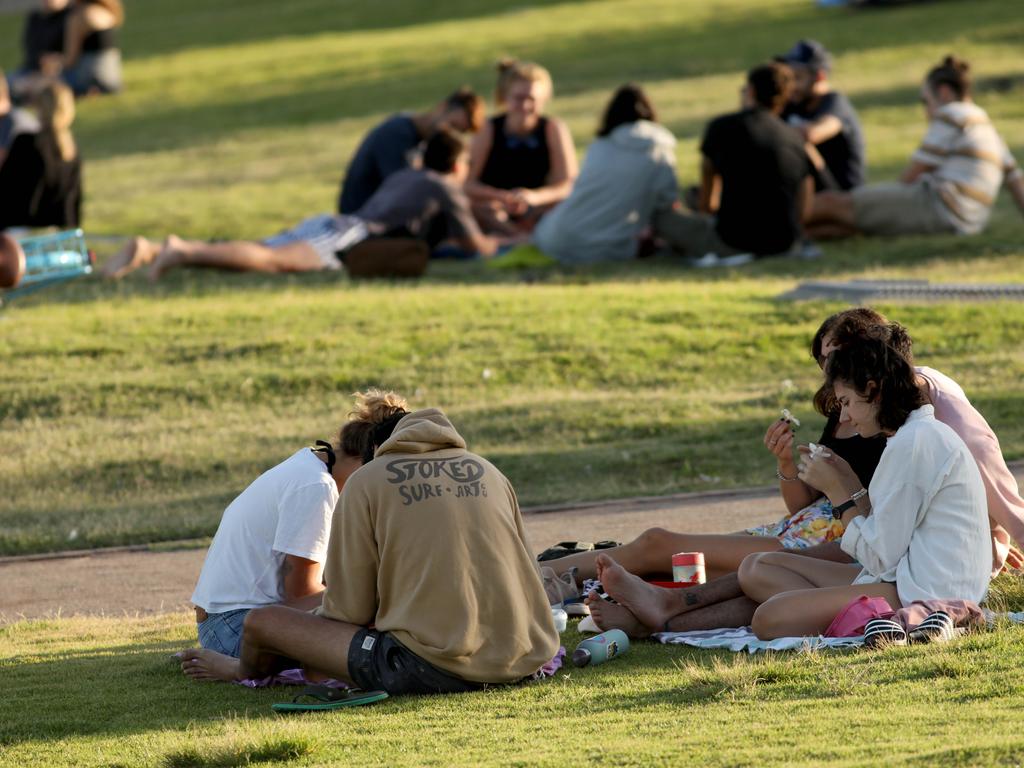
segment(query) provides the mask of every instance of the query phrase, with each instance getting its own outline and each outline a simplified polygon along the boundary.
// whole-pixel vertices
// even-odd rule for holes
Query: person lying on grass
[[[508,480],[488,461],[467,451],[465,442],[441,411],[429,408],[403,416],[389,437],[378,431],[375,458],[348,479],[334,518],[325,568],[326,585],[321,606],[314,614],[280,604],[251,611],[245,619],[239,659],[200,648],[182,653],[183,673],[197,680],[235,680],[267,677],[289,666],[302,665],[310,679],[335,678],[368,690],[380,689],[392,694],[475,691],[491,683],[513,683],[537,672],[558,651],[559,639],[527,540],[515,494]]]
[[[791,509],[809,499],[816,500],[780,523],[747,530],[755,536],[742,534],[719,536],[681,534],[653,528],[625,546],[607,552],[627,571],[644,577],[666,572],[673,552],[703,550],[711,579],[707,584],[683,589],[661,589],[637,580],[615,579],[602,585],[611,597],[630,608],[632,615],[622,614],[617,618],[642,635],[667,628],[680,631],[749,625],[757,604],[744,595],[735,572],[714,579],[716,575],[737,569],[744,556],[755,551],[786,551],[820,559],[851,562],[836,540],[844,532],[841,521],[832,522],[832,506],[827,496],[798,478],[793,457],[793,431],[785,421],[777,421],[765,436],[766,446],[777,456],[781,492]],[[967,445],[981,473],[985,487],[990,526],[993,576],[1005,567],[1020,568],[1022,559],[1011,543],[1024,541],[1024,503],[1013,475],[1004,461],[996,435],[956,382],[933,368],[915,367],[916,383],[926,402],[934,406],[936,418],[952,428]],[[823,366],[828,354],[853,339],[872,333],[881,334],[908,359],[912,361],[912,341],[903,328],[869,308],[857,308],[831,315],[816,332],[811,355]],[[815,396],[815,407],[829,418],[822,441],[835,458],[850,457],[851,470],[866,488],[871,476],[863,470],[866,462],[872,472],[886,440],[882,437],[861,437],[850,422],[841,422],[831,390],[825,384]],[[559,573],[576,566],[580,580],[599,576],[595,553],[581,553],[547,563]],[[856,435],[846,440],[823,440],[835,421],[835,435]],[[607,610],[604,621],[616,621]]]
[[[191,600],[196,610],[200,646],[233,658],[239,655],[241,629],[246,616],[254,608],[278,603],[311,610],[321,603],[323,564],[326,558],[331,521],[339,494],[349,476],[372,454],[372,434],[382,424],[392,423],[408,412],[405,399],[394,393],[372,390],[356,395],[356,404],[340,431],[336,445],[301,449],[283,462],[263,473],[227,507],[206,557]]]
[[[464,140],[450,129],[442,128],[428,140],[423,157],[423,168],[406,168],[390,175],[362,208],[354,215],[323,214],[306,219],[291,229],[261,241],[237,241],[219,242],[189,241],[172,234],[161,244],[136,236],[100,270],[106,278],[117,279],[144,265],[149,265],[149,278],[155,282],[172,269],[184,266],[273,273],[336,270],[342,268],[341,254],[372,235],[393,235],[422,239],[433,247],[443,240],[453,240],[466,251],[489,256],[497,251],[499,241],[480,232],[461,187],[466,177],[468,157]]]

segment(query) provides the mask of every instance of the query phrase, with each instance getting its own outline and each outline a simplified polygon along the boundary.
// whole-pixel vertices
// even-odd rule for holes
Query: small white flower
[[[799,427],[801,423],[797,418],[793,416],[788,408],[783,408],[781,411],[782,418],[791,424],[795,427]]]
[[[493,373],[490,368],[485,368],[482,372],[482,379],[487,380],[492,379]]]
[[[72,541],[76,540],[78,536],[78,532],[77,528],[74,528],[69,531],[68,536],[68,541]]]

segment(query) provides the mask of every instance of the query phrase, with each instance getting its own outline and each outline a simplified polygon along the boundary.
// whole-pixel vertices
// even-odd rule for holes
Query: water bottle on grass
[[[627,636],[622,630],[613,629],[582,641],[573,652],[572,659],[573,664],[577,667],[597,665],[623,654],[629,650],[629,641]]]

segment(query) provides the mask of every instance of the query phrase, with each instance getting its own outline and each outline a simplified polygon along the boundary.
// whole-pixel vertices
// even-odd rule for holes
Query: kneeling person
[[[487,684],[511,683],[532,675],[556,654],[559,642],[537,567],[531,555],[515,494],[507,479],[488,461],[467,451],[464,441],[441,411],[430,409],[411,413],[400,420],[389,437],[381,433],[375,459],[350,477],[335,515],[325,569],[326,591],[315,615],[279,605],[253,611],[246,617],[240,660],[196,654],[185,662],[208,668],[213,676],[228,680],[267,676],[281,669],[287,658],[302,663],[309,676],[323,675],[391,693],[443,693],[476,690]]]

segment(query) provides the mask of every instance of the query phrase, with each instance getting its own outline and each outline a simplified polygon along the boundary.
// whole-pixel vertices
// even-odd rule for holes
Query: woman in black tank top
[[[118,30],[124,22],[124,11],[120,0],[78,0],[72,4],[67,20],[65,35],[64,66],[62,77],[78,96],[94,93],[111,93],[119,91],[122,85],[120,51],[118,47]]]
[[[509,236],[528,231],[542,212],[568,196],[577,172],[575,150],[568,129],[559,119],[543,117],[542,112],[551,94],[550,76],[542,67],[528,62],[504,61],[499,64],[499,81],[496,91],[497,103],[506,110],[487,121],[474,138],[471,147],[470,171],[466,186],[475,214],[484,230]]]

